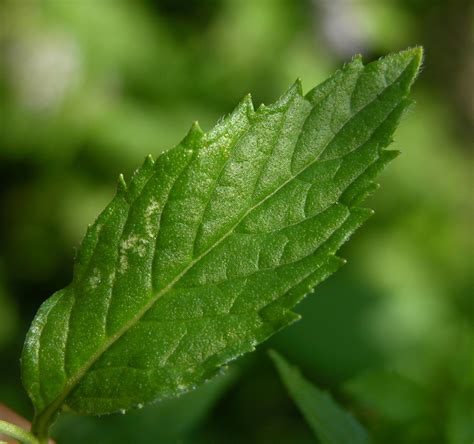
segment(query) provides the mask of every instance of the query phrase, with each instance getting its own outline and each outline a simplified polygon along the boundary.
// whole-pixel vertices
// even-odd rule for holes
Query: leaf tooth
[[[264,321],[264,322],[272,324],[272,325],[275,330],[279,330],[299,320],[303,317],[298,313],[297,313],[292,310],[285,307],[276,307],[276,310],[261,310],[259,314]]]
[[[141,166],[134,171],[129,182],[130,182],[130,185],[136,183],[139,177],[145,175],[151,171],[153,169],[154,163],[153,157],[149,154],[150,155],[146,156]]]
[[[302,97],[303,95],[303,91],[302,80],[299,76],[295,81],[293,85],[292,84],[292,88],[295,88],[296,92]]]
[[[342,266],[346,264],[347,263],[347,259],[341,257],[337,255],[333,255],[333,258],[338,261],[339,261],[340,265]]]
[[[286,107],[296,96],[303,97],[303,92],[301,79],[297,78],[295,81],[288,89],[277,101],[272,104],[268,106],[261,104],[257,112],[274,111],[280,110],[282,108]]]
[[[241,100],[238,104],[228,116],[223,121],[231,123],[244,118],[249,121],[253,116],[255,114],[255,110],[251,94],[247,93]]]
[[[350,62],[346,63],[342,66],[341,71],[346,72],[352,70],[358,70],[364,68],[363,58],[361,54],[358,54],[354,56]]]
[[[255,111],[252,99],[250,93],[245,95],[239,103],[230,114],[227,115],[223,118],[219,119],[218,123],[206,135],[205,133],[207,143],[211,143],[218,138],[223,136],[227,138],[232,137],[232,134],[236,135],[237,134],[250,124],[256,112]]]
[[[146,168],[153,167],[153,166],[155,162],[151,154],[150,154],[145,158],[144,165]]]
[[[357,201],[355,203],[357,204],[363,202],[367,197],[371,195],[380,188],[380,184],[378,182],[370,181],[368,185],[364,189],[360,191],[360,194]]]
[[[252,99],[251,93],[247,93],[229,114],[222,119],[220,123],[232,122],[242,117],[246,117],[248,120],[255,112],[254,105]]]
[[[401,154],[401,151],[399,150],[391,150],[383,149],[382,152],[384,165],[397,157]]]
[[[194,138],[201,138],[204,134],[204,133],[201,128],[198,121],[197,120],[193,122],[188,132],[187,136]]]
[[[198,121],[194,121],[190,127],[187,134],[186,135],[183,139],[181,143],[183,146],[187,147],[192,148],[199,145],[199,143],[203,137],[204,133],[200,127]]]
[[[303,91],[301,78],[298,77],[294,82],[288,89],[281,97],[277,102],[277,103],[281,100],[283,99],[285,103],[287,102],[297,95],[298,95],[302,97],[303,95]]]
[[[124,193],[126,192],[128,188],[124,178],[124,176],[122,173],[118,175],[117,190],[118,194]]]
[[[247,93],[243,98],[236,107],[231,114],[232,115],[237,115],[242,114],[244,113],[247,117],[251,117],[255,112],[254,106],[251,94]]]

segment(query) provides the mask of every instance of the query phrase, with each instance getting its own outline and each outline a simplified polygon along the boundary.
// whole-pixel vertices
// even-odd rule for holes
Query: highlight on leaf
[[[423,52],[417,47],[364,65],[359,56],[304,96],[299,80],[274,104],[255,110],[249,95],[245,97],[233,112],[205,134],[195,123],[180,144],[154,160],[149,156],[127,184],[120,176],[116,196],[88,230],[76,258],[72,283],[56,293],[40,307],[27,336],[22,357],[22,380],[36,410],[32,431],[43,440],[59,411],[66,409],[81,414],[106,414],[163,398],[176,396],[211,378],[229,361],[246,352],[254,350],[256,345],[300,317],[291,310],[297,302],[344,263],[335,253],[348,238],[373,212],[357,205],[374,189],[374,177],[397,153],[386,149],[409,101],[408,94],[419,69]]]

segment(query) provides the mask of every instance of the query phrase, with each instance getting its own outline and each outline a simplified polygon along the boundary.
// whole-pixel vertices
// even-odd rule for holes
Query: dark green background
[[[402,123],[393,146],[404,153],[381,176],[382,189],[369,201],[377,213],[342,250],[349,263],[297,308],[303,319],[258,348],[257,352],[231,364],[229,373],[192,393],[129,414],[98,418],[63,417],[54,432],[59,443],[314,443],[311,433],[285,392],[264,351],[271,345],[300,367],[309,378],[330,391],[368,427],[376,443],[431,443],[466,444],[474,439],[472,408],[474,387],[472,271],[472,165],[473,83],[472,11],[468,1],[414,0],[319,0],[132,1],[64,0],[48,1],[0,1],[0,120],[0,400],[31,418],[31,407],[20,383],[19,357],[25,332],[40,303],[71,280],[73,251],[78,245],[88,225],[112,197],[119,172],[128,177],[148,153],[156,154],[178,142],[196,118],[206,131],[250,91],[256,103],[273,101],[299,76],[307,91],[359,51],[369,60],[420,43],[427,49],[424,69],[414,91],[418,106]]]

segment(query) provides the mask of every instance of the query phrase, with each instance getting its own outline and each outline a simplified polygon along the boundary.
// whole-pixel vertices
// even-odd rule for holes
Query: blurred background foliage
[[[472,148],[474,56],[472,34],[473,15],[471,2],[459,0],[152,0],[120,1],[66,0],[4,0],[0,2],[0,183],[0,400],[30,418],[32,409],[20,383],[19,357],[25,332],[40,303],[71,280],[73,253],[89,224],[113,196],[116,177],[123,171],[127,178],[149,152],[155,155],[177,143],[195,119],[207,130],[247,92],[252,92],[255,104],[273,101],[299,76],[308,90],[359,51],[370,61],[388,52],[422,43],[426,51],[424,70],[415,88],[417,109],[404,120],[393,145],[403,153],[381,177],[383,188],[368,202],[377,213],[342,251],[349,263],[297,308],[304,318],[248,356],[232,364],[228,372],[195,392],[127,414],[96,419],[67,416],[58,422],[54,433],[59,443],[303,443],[315,440],[283,388],[264,351],[270,345],[281,351],[311,379],[329,390],[370,429],[375,443],[434,443],[465,444],[474,440],[474,338],[472,286],[473,217]]]

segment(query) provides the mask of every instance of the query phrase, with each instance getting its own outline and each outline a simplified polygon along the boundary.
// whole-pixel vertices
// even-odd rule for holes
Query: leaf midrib
[[[140,319],[156,302],[160,298],[165,294],[195,265],[234,232],[235,228],[253,211],[273,196],[280,190],[311,166],[319,160],[328,147],[338,136],[348,123],[376,101],[405,74],[406,70],[412,65],[409,62],[397,78],[387,86],[369,102],[347,119],[337,132],[327,143],[316,157],[306,165],[302,167],[299,171],[292,175],[272,192],[248,209],[230,229],[217,240],[206,250],[193,260],[167,285],[159,291],[150,300],[135,316],[113,335],[94,353],[86,364],[65,384],[63,392],[52,402],[35,419],[39,424],[44,417],[44,421],[47,425],[49,418],[53,416],[58,409],[77,384],[100,357],[104,353],[131,328],[137,323]],[[391,111],[387,116],[371,133],[370,137],[360,145],[367,143],[390,116]],[[302,133],[302,131],[295,144],[296,146]],[[404,95],[394,108],[403,100]],[[310,115],[309,113],[305,121],[306,122]],[[306,100],[307,96],[302,96]],[[315,106],[308,101],[313,107]]]

